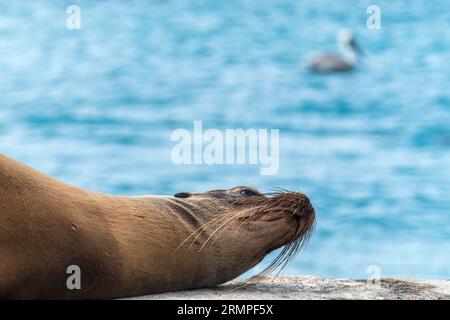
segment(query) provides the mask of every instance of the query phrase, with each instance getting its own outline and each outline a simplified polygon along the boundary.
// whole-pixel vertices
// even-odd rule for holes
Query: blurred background
[[[267,193],[274,187],[293,188],[304,192],[311,198],[318,215],[317,228],[308,246],[283,273],[366,278],[368,265],[378,265],[382,276],[404,276],[428,278],[450,278],[450,13],[446,0],[390,1],[336,1],[226,0],[142,1],[0,1],[0,152],[66,182],[96,191],[125,195],[146,194],[172,194],[183,191],[199,191],[250,184]],[[174,165],[171,161],[171,132],[178,128],[192,129],[194,120],[202,120],[204,128],[280,128],[280,170],[276,176],[260,176],[259,166],[201,165]],[[319,75],[309,73],[302,64],[303,57],[314,50],[336,50],[336,31],[342,27],[351,28],[366,56],[357,69],[350,73]],[[367,8],[371,3],[381,7],[381,30],[370,30],[366,28]],[[81,7],[81,30],[68,30],[66,9],[71,3]],[[255,273],[267,264],[269,258],[249,273]]]

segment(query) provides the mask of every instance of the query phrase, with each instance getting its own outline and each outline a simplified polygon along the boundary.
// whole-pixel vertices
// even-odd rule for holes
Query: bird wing
[[[334,54],[326,53],[321,53],[313,56],[308,64],[308,68],[314,71],[322,72],[331,71],[341,71],[348,70],[353,67],[341,57]]]

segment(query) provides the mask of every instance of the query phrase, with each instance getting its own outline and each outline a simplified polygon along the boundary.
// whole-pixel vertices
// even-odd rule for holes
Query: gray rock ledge
[[[235,281],[214,288],[206,289],[188,290],[129,298],[132,299],[185,299],[189,300],[216,299],[228,299],[232,300],[247,299],[273,299],[277,300],[292,299],[300,300],[307,299],[384,299],[392,300],[401,299],[443,299],[450,300],[450,280],[422,280],[402,278],[388,279],[382,279],[379,284],[368,283],[364,280],[332,279],[313,276],[280,276],[275,279],[268,277],[256,283],[245,286],[237,286]]]

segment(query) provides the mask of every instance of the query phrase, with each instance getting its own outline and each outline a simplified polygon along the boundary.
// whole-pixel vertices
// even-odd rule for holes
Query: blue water
[[[367,30],[366,25],[366,8],[373,1],[295,1],[235,0],[143,1],[75,1],[81,8],[82,30],[66,29],[66,8],[74,1],[0,1],[0,151],[57,178],[84,188],[115,194],[171,194],[182,191],[198,191],[249,184],[268,192],[273,187],[295,188],[309,194],[318,214],[317,228],[309,245],[283,273],[365,278],[368,265],[379,265],[382,276],[404,276],[450,278],[450,16],[448,1],[376,1],[382,12],[382,30]],[[201,120],[206,128],[280,128],[280,170],[276,176],[260,176],[258,166],[194,165],[175,166],[170,160],[170,133],[177,128],[192,128],[194,120]],[[351,74],[325,76],[311,75],[302,68],[301,57],[319,49],[335,50],[335,32],[342,26],[351,27],[366,53],[365,61]]]

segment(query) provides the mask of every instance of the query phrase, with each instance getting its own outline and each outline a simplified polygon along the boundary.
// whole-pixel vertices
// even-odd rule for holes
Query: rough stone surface
[[[188,290],[137,297],[131,299],[229,299],[233,300],[246,299],[273,299],[277,300],[284,299],[372,299],[443,299],[450,300],[450,280],[427,280],[405,279],[383,279],[377,284],[368,283],[364,280],[336,279],[331,279],[313,276],[280,276],[275,279],[271,278],[266,278],[256,283],[243,286],[238,282],[231,282],[214,288],[206,289]]]

